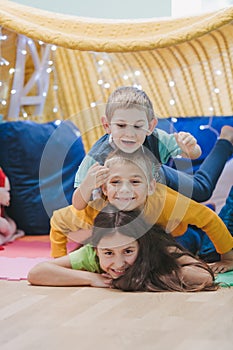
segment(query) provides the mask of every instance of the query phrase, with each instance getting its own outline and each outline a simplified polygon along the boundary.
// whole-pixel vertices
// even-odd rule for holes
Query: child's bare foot
[[[223,126],[221,130],[219,138],[221,139],[225,139],[229,141],[233,144],[233,127],[226,125],[227,126]]]

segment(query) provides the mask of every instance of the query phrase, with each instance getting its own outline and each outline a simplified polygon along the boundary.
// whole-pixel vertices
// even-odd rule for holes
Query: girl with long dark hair
[[[148,226],[140,211],[136,210],[128,211],[120,211],[111,205],[107,205],[95,218],[92,236],[84,246],[66,256],[38,264],[29,272],[28,280],[31,284],[38,285],[63,286],[81,286],[110,287],[128,291],[143,291],[150,292],[169,291],[190,292],[206,290],[215,290],[219,287],[214,283],[214,274],[207,264],[203,262],[187,251],[175,241],[171,235],[166,233],[159,225]]]

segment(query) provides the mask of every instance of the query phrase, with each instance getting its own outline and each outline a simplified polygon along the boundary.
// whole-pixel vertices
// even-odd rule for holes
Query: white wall
[[[233,5],[233,0],[195,0],[191,1],[185,0],[171,0],[171,11],[172,17],[181,17],[199,14],[203,12],[207,12],[214,11],[219,9],[224,8],[230,5]]]
[[[107,0],[14,0],[14,2],[20,3],[25,5],[50,11],[79,16],[89,17],[122,19],[133,18],[167,17],[171,16],[171,0]]]

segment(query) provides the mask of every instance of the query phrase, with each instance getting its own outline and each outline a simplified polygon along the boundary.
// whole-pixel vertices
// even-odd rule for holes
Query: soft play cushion
[[[83,145],[79,131],[74,124],[69,121],[58,121],[42,124],[29,121],[18,121],[14,122],[6,122],[0,124],[0,138],[1,142],[0,153],[0,165],[8,177],[11,185],[11,204],[7,211],[8,215],[16,221],[18,228],[24,230],[26,234],[36,235],[49,233],[49,220],[54,210],[65,206],[71,203],[74,179],[75,174],[85,154]]]
[[[199,117],[175,118],[159,119],[157,127],[162,129],[170,133],[182,131],[189,132],[196,138],[202,150],[202,155],[197,159],[192,161],[183,159],[170,160],[167,164],[171,166],[185,171],[189,173],[195,172],[206,157],[210,152],[214,145],[220,133],[222,126],[227,125],[233,126],[233,116],[222,116],[220,117]]]

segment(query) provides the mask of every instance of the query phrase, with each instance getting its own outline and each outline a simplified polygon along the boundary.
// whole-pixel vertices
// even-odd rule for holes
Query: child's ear
[[[111,130],[110,125],[106,116],[102,116],[101,119],[102,124],[106,132],[106,133],[110,134],[111,132]]]
[[[155,191],[156,185],[156,180],[154,179],[149,183],[148,190],[148,195],[152,195]]]
[[[147,134],[148,135],[150,135],[154,130],[154,129],[156,126],[158,122],[157,118],[153,118],[149,123],[149,128]]]
[[[102,188],[103,195],[104,194],[107,198],[107,188],[106,184],[103,184],[101,188]]]

